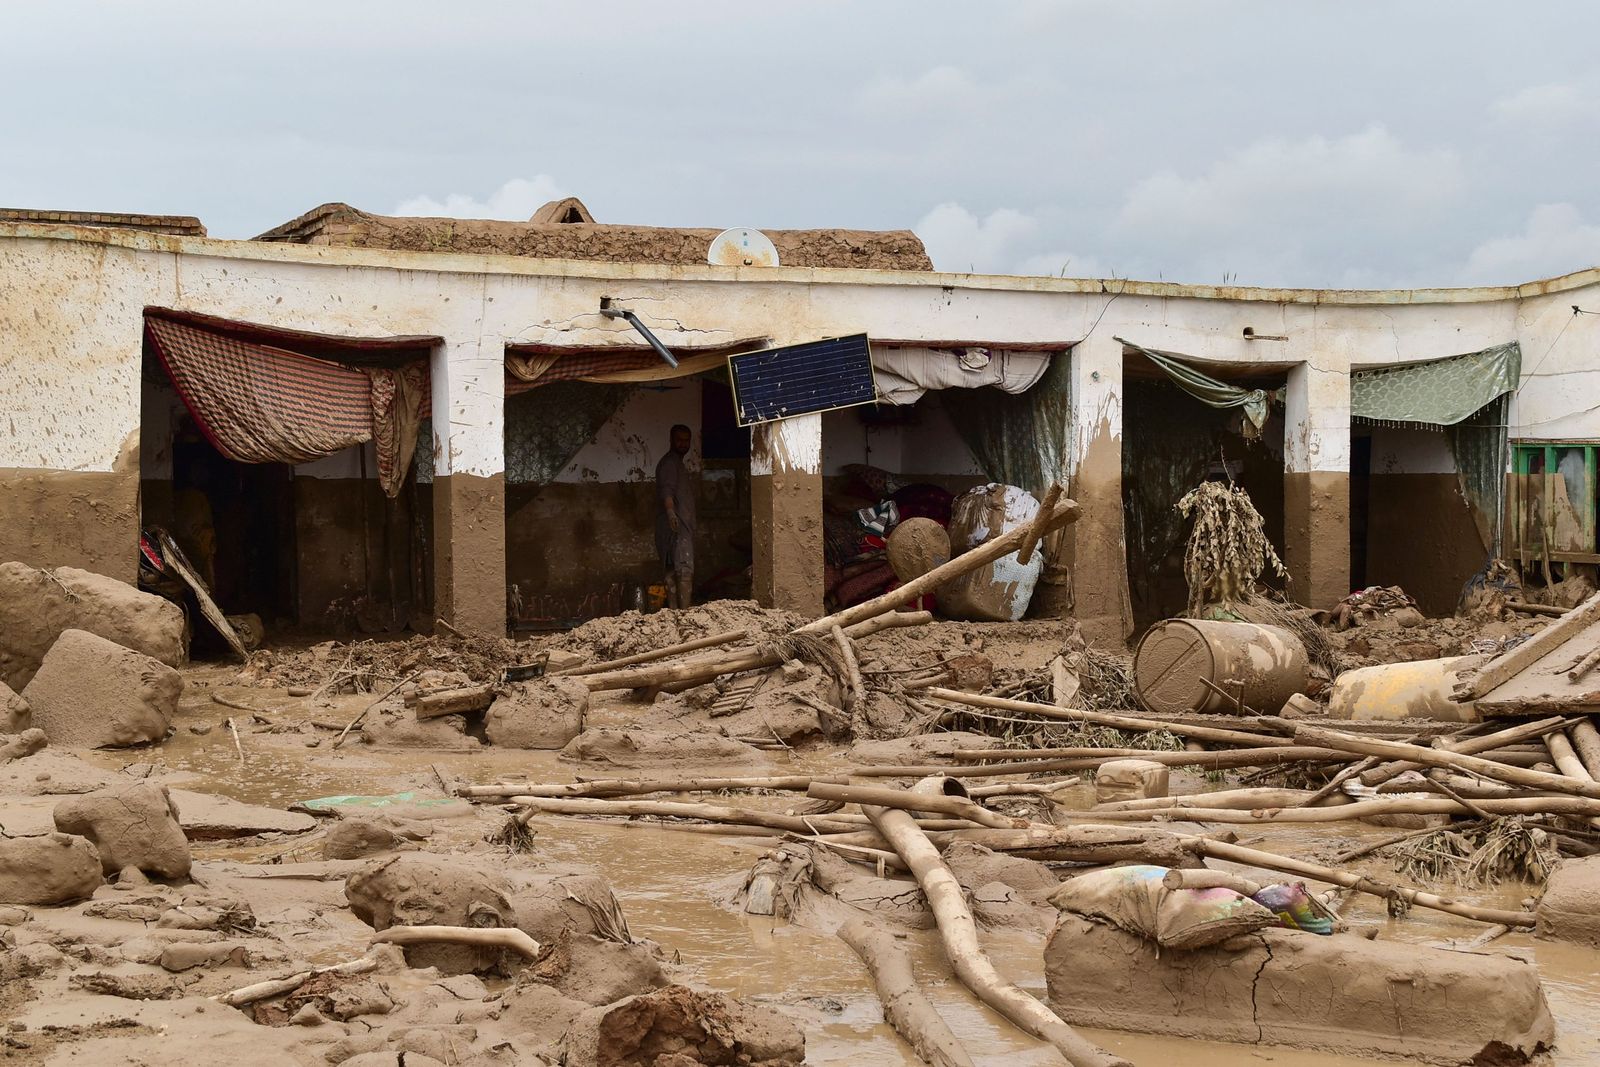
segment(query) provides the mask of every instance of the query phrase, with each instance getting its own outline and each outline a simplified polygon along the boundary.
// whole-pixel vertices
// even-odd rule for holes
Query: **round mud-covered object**
[[[896,526],[887,539],[886,554],[897,579],[902,583],[909,582],[948,562],[951,557],[951,543],[947,529],[932,518],[912,517]]]
[[[1155,624],[1141,639],[1135,651],[1133,669],[1136,695],[1147,710],[1160,713],[1238,713],[1240,703],[1256,712],[1276,713],[1293,693],[1303,692],[1308,682],[1308,659],[1302,642],[1286,629],[1249,623],[1206,620],[1174,619]]]

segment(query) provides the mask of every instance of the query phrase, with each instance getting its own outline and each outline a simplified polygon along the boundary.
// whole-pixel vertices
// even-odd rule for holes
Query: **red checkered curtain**
[[[399,493],[415,447],[418,427],[429,389],[427,367],[420,363],[401,368],[359,369],[240,339],[165,318],[146,318],[147,336],[200,430],[223,455],[240,462],[303,463],[370,441],[376,441],[380,485],[391,498]]]

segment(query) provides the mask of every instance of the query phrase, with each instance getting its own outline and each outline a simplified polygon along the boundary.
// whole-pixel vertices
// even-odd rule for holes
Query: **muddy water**
[[[540,857],[594,866],[612,882],[635,934],[656,941],[700,982],[728,993],[791,1006],[808,1019],[808,1062],[869,1067],[917,1063],[885,1023],[861,964],[841,941],[803,929],[737,915],[718,904],[772,840],[705,835],[634,824],[540,817],[533,822]],[[243,733],[244,760],[241,764],[226,727],[195,736],[186,727],[248,714],[217,705],[197,682],[224,685],[229,672],[195,671],[173,740],[141,757],[187,775],[186,787],[276,806],[326,794],[437,791],[436,774],[484,783],[506,774],[548,781],[572,780],[572,769],[549,753],[487,750],[473,753],[374,752],[352,742],[333,752],[328,731],[317,747],[306,747],[304,735]],[[1600,978],[1594,952],[1513,933],[1494,942],[1487,951],[1514,952],[1536,959],[1558,1027],[1560,1045],[1553,1062],[1563,1067],[1600,1063]],[[978,1004],[952,978],[931,932],[915,936],[918,966],[936,1004],[980,1065],[1058,1065],[1059,1059]],[[1279,1048],[1245,1046],[1086,1030],[1092,1039],[1145,1067],[1180,1063],[1192,1067],[1225,1067],[1261,1062],[1287,1067],[1355,1067],[1385,1062]],[[1482,926],[1418,908],[1403,920],[1390,920],[1376,901],[1358,896],[1344,914],[1358,930],[1376,926],[1383,939],[1434,945],[1471,939]],[[1335,824],[1315,827],[1241,828],[1241,843],[1304,854],[1391,831]],[[1040,939],[1015,931],[986,932],[984,941],[998,968],[1021,987],[1043,997]],[[217,691],[261,709],[276,723],[313,719],[346,722],[365,702],[350,697],[316,709],[269,691],[228,687]],[[1526,886],[1454,893],[1462,899],[1503,907],[1518,906]],[[810,761],[780,753],[774,762],[786,769],[837,770],[838,757]],[[103,752],[92,757],[112,767],[135,761],[126,754]],[[1380,860],[1365,867],[1378,876],[1394,874]],[[605,709],[596,718],[622,720],[623,709]]]

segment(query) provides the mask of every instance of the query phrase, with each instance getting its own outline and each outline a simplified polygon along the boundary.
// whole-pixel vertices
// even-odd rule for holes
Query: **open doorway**
[[[326,454],[301,461],[242,461],[229,452],[244,440],[266,451],[291,449],[307,434],[322,432],[311,414],[303,424],[282,415],[322,399],[315,389],[293,385],[281,374],[268,384],[284,385],[282,409],[270,409],[256,378],[265,358],[352,378],[358,399],[371,393],[371,377],[363,366],[415,365],[427,356],[427,338],[361,339],[333,338],[179,313],[151,311],[162,325],[146,330],[141,402],[141,526],[169,531],[220,608],[230,616],[255,616],[266,633],[314,636],[392,633],[431,619],[428,568],[431,500],[410,475],[410,449],[405,450],[405,475],[391,495],[380,486],[377,451],[371,441],[340,447],[332,436]],[[196,625],[196,648],[204,654],[213,635]],[[371,428],[373,416],[362,407],[354,420]]]
[[[1282,404],[1273,404],[1266,422],[1258,433],[1245,433],[1247,424],[1239,409],[1214,409],[1178,387],[1149,360],[1131,351],[1124,359],[1123,456],[1122,488],[1129,590],[1136,631],[1185,611],[1189,594],[1182,567],[1188,524],[1175,505],[1202,480],[1227,480],[1245,489],[1262,518],[1266,536],[1282,555],[1284,529],[1284,428]],[[1285,384],[1287,374],[1281,367],[1205,367],[1206,372],[1243,388],[1277,390]],[[1282,589],[1282,580],[1264,572],[1263,584]]]

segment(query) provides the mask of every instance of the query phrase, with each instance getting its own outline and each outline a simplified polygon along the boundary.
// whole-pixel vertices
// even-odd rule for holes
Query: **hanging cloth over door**
[[[1209,377],[1173,353],[1149,349],[1116,336],[1116,341],[1146,357],[1168,376],[1173,382],[1190,395],[1211,407],[1219,409],[1240,408],[1245,418],[1243,432],[1249,438],[1259,437],[1269,417],[1271,402],[1275,399],[1281,400],[1281,392],[1258,389],[1242,389]]]

